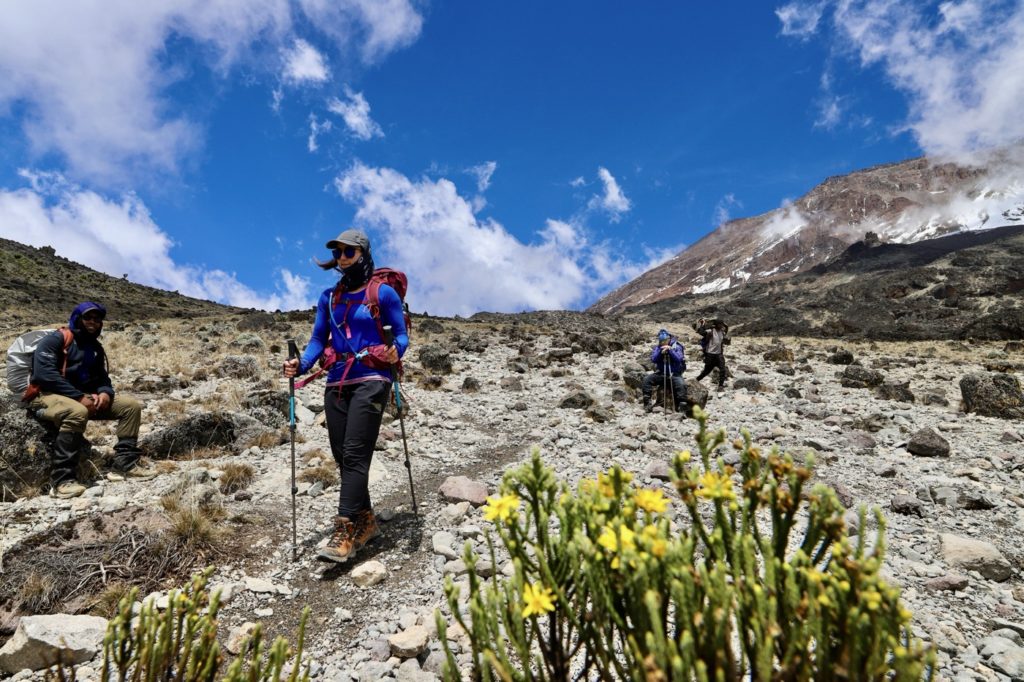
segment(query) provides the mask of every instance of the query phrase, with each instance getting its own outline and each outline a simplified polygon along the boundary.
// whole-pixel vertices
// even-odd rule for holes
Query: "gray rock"
[[[559,404],[559,408],[572,409],[584,409],[589,407],[596,402],[592,395],[583,390],[577,390],[562,398]]]
[[[994,372],[990,373],[976,373],[967,375],[960,380],[960,388],[966,411],[988,416],[1009,419],[1024,419],[1024,393],[1017,377],[1009,374]]]
[[[648,464],[644,471],[644,475],[650,478],[667,481],[671,479],[670,467],[668,463],[662,460],[655,460]]]
[[[522,379],[517,376],[511,376],[509,377],[503,377],[500,381],[500,386],[503,391],[513,391],[520,392],[524,390]]]
[[[450,502],[468,502],[472,505],[479,507],[486,503],[488,492],[486,484],[468,478],[464,476],[447,477],[440,487],[439,492],[444,500]]]
[[[952,508],[956,508],[959,498],[957,492],[952,488],[948,486],[937,486],[931,490],[931,495],[935,504]]]
[[[387,568],[380,562],[375,560],[371,560],[361,563],[353,568],[350,575],[354,583],[360,587],[369,587],[378,584],[387,578]]]
[[[257,627],[256,623],[248,621],[230,630],[225,647],[232,654],[237,655],[243,651],[247,643],[251,638]]]
[[[946,440],[932,429],[926,428],[918,431],[913,435],[907,446],[907,450],[912,454],[925,457],[947,457],[950,453],[950,445]]]
[[[969,577],[957,574],[947,574],[928,580],[923,584],[926,589],[937,591],[958,591],[967,588],[969,584]]]
[[[92,659],[102,648],[108,621],[102,617],[79,615],[58,614],[48,615],[25,616],[20,619],[14,634],[0,650],[0,670],[11,675],[23,669],[40,670],[53,664],[59,656],[67,663],[79,664]]]
[[[426,650],[427,644],[429,640],[429,634],[426,628],[417,624],[405,630],[391,635],[388,639],[388,643],[392,654],[401,658],[411,658],[419,655]]]
[[[857,365],[848,365],[841,375],[840,382],[842,386],[850,388],[873,388],[881,385],[884,380],[884,376],[880,371],[865,368]]]
[[[461,390],[466,393],[474,393],[479,391],[481,387],[481,384],[479,380],[473,377],[466,377],[463,382]]]
[[[996,654],[987,660],[988,666],[1007,675],[1013,680],[1018,680],[1024,678],[1024,649],[1016,647],[1000,653]]]
[[[993,497],[982,492],[974,490],[968,490],[963,493],[961,503],[964,509],[973,510],[987,510],[996,508],[999,502]]]
[[[775,345],[762,355],[764,360],[772,362],[778,362],[793,363],[795,359],[793,352],[782,345]]]
[[[952,567],[968,571],[976,571],[987,579],[1001,582],[1010,578],[1013,573],[1012,565],[993,544],[984,541],[961,537],[950,534],[941,534],[941,549],[944,561]]]
[[[909,387],[909,383],[897,383],[887,382],[876,388],[875,393],[880,399],[911,403],[915,402],[915,396]]]
[[[449,351],[442,347],[437,345],[424,345],[420,350],[418,356],[421,366],[426,370],[435,374],[442,375],[451,374],[453,368],[451,358]]]
[[[844,348],[840,348],[826,358],[826,362],[830,364],[843,365],[850,365],[855,360],[852,352]]]
[[[206,412],[186,417],[168,427],[155,432],[140,440],[140,445],[153,459],[165,459],[191,453],[198,449],[229,446],[235,442],[235,423],[231,415],[224,412]]]
[[[432,548],[434,553],[451,560],[457,559],[460,555],[454,548],[456,541],[455,535],[447,531],[437,531],[432,538]]]
[[[733,380],[733,387],[737,389],[744,389],[756,392],[763,392],[767,390],[765,385],[758,377],[744,377]]]
[[[904,494],[897,494],[892,497],[890,504],[892,510],[896,513],[907,515],[915,515],[919,517],[924,517],[924,511],[922,502],[915,497]]]

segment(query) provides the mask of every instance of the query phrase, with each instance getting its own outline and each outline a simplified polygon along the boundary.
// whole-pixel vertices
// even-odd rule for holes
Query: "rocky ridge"
[[[884,165],[829,178],[792,203],[758,216],[728,221],[674,257],[598,300],[589,310],[615,314],[635,305],[650,304],[688,293],[701,294],[723,291],[739,285],[782,279],[805,272],[840,255],[851,244],[872,233],[883,242],[907,244],[944,235],[987,229],[1001,225],[1020,225],[1024,217],[1024,184],[1021,180],[1021,146],[998,150],[971,166],[922,158]]]
[[[617,463],[636,474],[636,482],[672,493],[664,469],[673,452],[690,445],[695,423],[678,415],[642,413],[635,395],[655,327],[581,314],[536,313],[520,316],[486,315],[459,321],[431,318],[417,322],[405,386],[411,409],[406,425],[421,514],[411,515],[398,425],[385,424],[372,470],[371,495],[386,521],[383,537],[348,565],[336,567],[315,562],[315,547],[326,539],[338,487],[309,481],[299,484],[299,561],[290,560],[289,444],[280,440],[252,443],[259,431],[234,430],[223,443],[193,443],[155,480],[134,484],[97,479],[84,497],[65,501],[38,496],[2,503],[4,565],[9,572],[47,548],[56,528],[64,528],[53,542],[73,542],[103,517],[119,520],[151,516],[164,494],[211,497],[228,512],[222,524],[244,549],[218,561],[213,581],[226,595],[221,627],[227,651],[237,650],[252,622],[259,620],[274,634],[292,634],[302,606],[313,608],[306,648],[317,680],[435,680],[441,660],[433,619],[445,574],[462,581],[461,546],[467,542],[482,550],[482,496],[493,493],[504,469],[526,459],[532,446],[571,485]],[[814,453],[818,479],[835,487],[854,521],[859,504],[878,506],[887,517],[887,572],[915,616],[915,633],[937,646],[944,679],[999,680],[1024,676],[1024,592],[1019,583],[1024,557],[1014,537],[1024,528],[1023,435],[1011,409],[1020,408],[1019,374],[992,371],[987,365],[1011,366],[1024,360],[1024,348],[1012,343],[870,342],[739,336],[729,349],[733,380],[706,403],[713,423],[734,437],[746,426],[760,444],[787,449],[800,459]],[[172,320],[127,326],[109,335],[115,381],[148,397],[144,421],[152,440],[172,425],[216,411],[234,424],[278,429],[286,422],[279,401],[284,383],[275,374],[282,355],[280,336],[308,334],[307,323],[278,318],[267,327],[240,331],[236,315],[190,326]],[[324,429],[318,425],[323,393],[311,387],[300,394],[300,471],[331,463]],[[977,406],[993,376],[1008,377],[1008,393],[997,393],[995,417],[960,411],[962,386]],[[246,462],[257,474],[249,487],[228,496],[217,489],[227,467]],[[102,455],[113,443],[110,429],[98,424],[88,434]],[[700,363],[694,337],[679,329],[690,357],[690,377]],[[79,680],[96,679],[97,663],[85,660],[78,669]],[[465,637],[452,627],[448,634],[465,663]],[[137,348],[144,338],[155,339],[143,362]],[[85,611],[89,605],[72,601],[52,608]],[[15,672],[14,679],[41,679],[41,672]],[[163,599],[172,583],[153,588],[153,599]]]

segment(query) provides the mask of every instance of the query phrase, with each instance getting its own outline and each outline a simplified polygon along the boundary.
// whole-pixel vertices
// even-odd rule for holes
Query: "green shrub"
[[[741,456],[737,471],[714,456],[725,440],[724,432],[708,433],[705,414],[697,409],[699,463],[687,452],[677,453],[672,464],[679,516],[675,527],[667,511],[672,502],[660,491],[633,487],[630,475],[618,467],[580,484],[574,493],[557,481],[535,451],[531,462],[505,475],[498,495],[489,499],[485,512],[515,567],[514,577],[482,581],[477,570],[479,558],[466,546],[469,587],[468,602],[460,612],[460,589],[446,580],[447,605],[470,641],[473,680],[623,679],[628,680],[917,680],[933,676],[934,654],[911,636],[909,612],[900,604],[899,591],[881,579],[884,530],[882,515],[873,550],[867,550],[865,537],[847,538],[842,507],[832,490],[819,484],[807,492],[812,463],[802,467],[775,451],[765,457],[746,435],[734,444]],[[437,612],[438,633],[446,654],[445,679],[460,679],[461,672],[447,642],[445,619]],[[487,538],[491,565],[499,563],[490,531]]]
[[[296,647],[293,651],[284,637],[278,637],[267,650],[263,641],[261,625],[254,630],[246,654],[237,658],[224,670],[224,658],[217,640],[218,628],[219,592],[210,597],[206,590],[207,580],[213,569],[209,568],[192,578],[191,585],[184,590],[171,592],[167,609],[159,611],[151,600],[144,603],[139,613],[133,617],[132,608],[139,592],[135,587],[120,601],[116,613],[109,623],[104,641],[103,661],[99,679],[104,682],[112,681],[153,682],[157,680],[186,680],[190,682],[254,682],[309,681],[308,667],[301,665],[305,628],[309,613],[308,607],[303,611]],[[47,679],[74,680],[74,669],[59,665]],[[291,661],[290,673],[284,670]]]

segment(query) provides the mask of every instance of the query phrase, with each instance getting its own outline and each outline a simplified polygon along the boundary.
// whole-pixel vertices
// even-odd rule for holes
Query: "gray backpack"
[[[41,340],[55,331],[60,331],[64,338],[63,349],[65,357],[61,369],[63,375],[66,367],[66,351],[74,338],[72,333],[67,327],[63,327],[58,330],[48,329],[30,331],[18,337],[7,350],[6,375],[8,388],[14,393],[22,395],[22,401],[32,400],[38,392],[38,387],[30,396],[31,376],[34,353]]]

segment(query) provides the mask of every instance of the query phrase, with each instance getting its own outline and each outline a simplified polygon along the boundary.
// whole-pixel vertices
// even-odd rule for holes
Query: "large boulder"
[[[844,348],[840,348],[826,358],[826,362],[830,364],[843,365],[849,365],[853,363],[854,359],[853,353],[849,350]]]
[[[767,361],[776,362],[783,362],[790,363],[794,362],[794,356],[793,352],[782,345],[776,345],[763,354],[763,359]]]
[[[951,568],[977,572],[987,579],[1001,582],[1010,578],[1014,572],[1011,564],[993,544],[984,541],[961,537],[950,534],[940,534],[942,557]]]
[[[1013,375],[1001,373],[972,373],[960,379],[960,388],[965,410],[982,415],[1008,419],[1024,419],[1024,396],[1018,379]]]
[[[948,457],[950,453],[950,444],[941,436],[933,430],[929,428],[924,428],[916,432],[910,440],[907,446],[907,450],[912,454],[924,457]]]
[[[686,398],[687,406],[685,412],[687,416],[692,417],[694,406],[698,406],[702,409],[705,408],[710,394],[708,389],[694,379],[687,379],[686,384],[687,389]]]
[[[0,501],[13,501],[19,492],[41,487],[48,481],[51,449],[56,429],[49,429],[29,415],[14,396],[0,402],[0,458]]]
[[[221,412],[212,412],[193,415],[184,418],[172,425],[148,435],[140,441],[140,445],[153,459],[167,459],[189,454],[199,449],[231,446],[236,438],[236,424],[231,415]]]
[[[22,617],[14,634],[0,650],[0,672],[14,674],[24,669],[41,670],[54,664],[59,656],[65,664],[76,664],[91,660],[102,648],[108,620],[101,617],[82,615],[53,614]]]
[[[419,362],[424,369],[431,373],[439,375],[445,375],[450,374],[453,370],[451,358],[449,351],[438,345],[424,345],[419,352]]]

